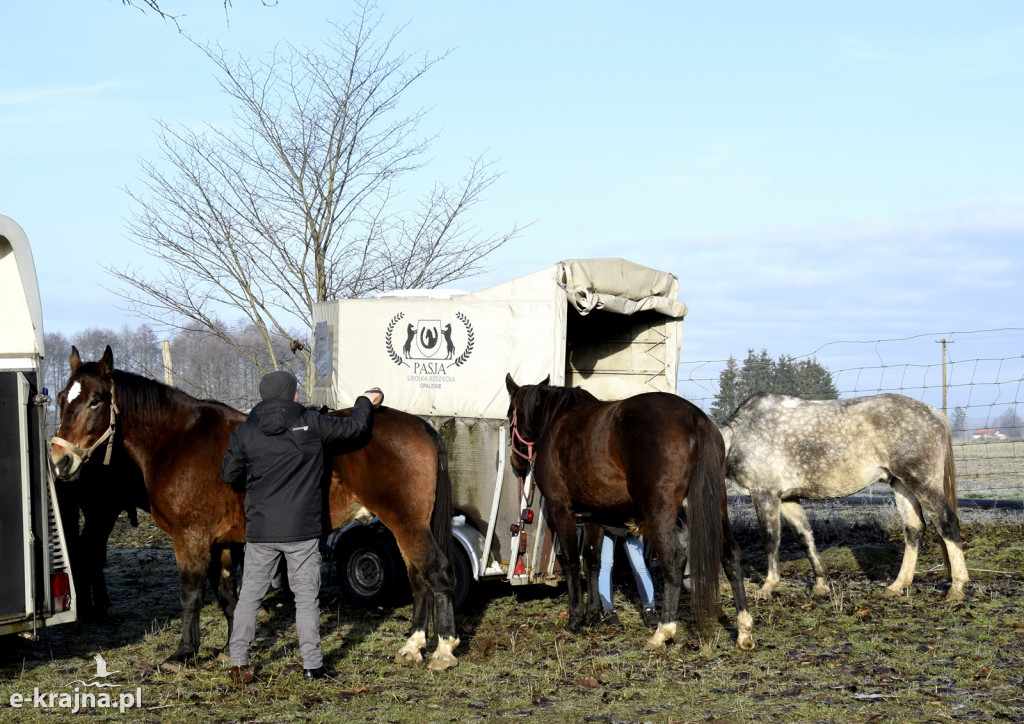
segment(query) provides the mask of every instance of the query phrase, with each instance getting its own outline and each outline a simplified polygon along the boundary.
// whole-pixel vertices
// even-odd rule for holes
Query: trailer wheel
[[[336,545],[336,569],[342,591],[351,602],[362,605],[371,606],[394,603],[398,582],[398,576],[405,573],[404,567],[401,563],[393,537],[387,529],[380,526],[360,526],[344,534]]]
[[[454,587],[452,597],[453,608],[457,611],[461,608],[468,596],[469,590],[473,580],[472,567],[465,551],[461,544],[453,541],[451,561],[454,580]]]

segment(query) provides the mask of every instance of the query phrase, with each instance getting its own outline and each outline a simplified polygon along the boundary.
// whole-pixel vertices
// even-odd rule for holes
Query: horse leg
[[[964,587],[969,580],[963,548],[958,517],[944,497],[937,492],[933,494],[930,488],[926,490],[919,490],[918,498],[925,513],[935,526],[941,539],[944,562],[951,579],[951,585],[945,600],[949,602],[964,601]]]
[[[723,543],[722,560],[723,568],[731,586],[737,611],[737,647],[743,650],[753,650],[756,646],[752,638],[752,618],[748,610],[741,558],[741,550],[732,533],[730,522],[728,516],[727,500],[723,499],[722,514],[723,536]]]
[[[421,661],[420,649],[426,647],[431,600],[433,604],[438,640],[438,645],[427,666],[432,670],[443,670],[457,665],[458,661],[453,652],[460,642],[456,634],[452,596],[454,585],[454,576],[451,565],[434,539],[429,529],[425,528],[414,538],[407,531],[396,527],[393,532],[409,571],[409,577],[414,597],[413,615],[409,641],[396,653],[395,662]]]
[[[235,573],[233,548],[239,544],[225,544],[212,547],[211,558],[207,571],[207,578],[217,598],[218,603],[227,620],[227,636],[225,645],[218,653],[218,659],[223,663],[230,663],[230,656],[228,650],[232,630],[234,611],[238,600]]]
[[[816,548],[811,527],[805,513],[799,501],[782,501],[780,508],[781,514],[796,535],[811,564],[815,582],[812,588],[812,595],[819,596],[827,595],[829,591],[825,566]]]
[[[564,573],[569,601],[569,609],[566,630],[572,633],[581,632],[585,613],[581,580],[580,552],[578,543],[575,517],[571,509],[565,505],[557,503],[550,497],[547,502],[548,523],[558,540],[558,557]]]
[[[394,661],[398,663],[421,662],[422,658],[421,650],[425,648],[427,644],[426,636],[429,623],[429,602],[432,596],[423,577],[415,566],[406,559],[406,564],[413,600],[413,606],[408,640],[395,654]]]
[[[755,595],[755,599],[770,599],[774,590],[780,582],[779,563],[779,549],[781,534],[780,511],[781,499],[772,493],[751,491],[751,497],[759,524],[762,540],[765,550],[767,561],[767,573],[764,583]]]
[[[587,583],[586,608],[583,624],[587,626],[593,626],[601,621],[603,607],[600,599],[599,586],[600,572],[602,561],[602,548],[604,537],[604,530],[601,526],[591,523],[583,523],[583,549],[582,554]],[[610,566],[612,561],[607,561],[606,565]]]
[[[924,536],[924,523],[920,503],[910,490],[898,479],[893,478],[891,482],[897,509],[903,522],[905,549],[901,567],[896,578],[886,589],[885,597],[897,597],[912,583],[919,552],[919,548]]]
[[[101,503],[96,505],[89,505],[83,508],[85,521],[80,538],[80,543],[85,562],[87,577],[86,586],[91,589],[93,609],[99,618],[112,617],[117,614],[112,605],[106,585],[104,570],[107,560],[107,543],[121,511],[110,506]]]
[[[182,609],[182,633],[178,648],[168,659],[161,663],[160,668],[166,671],[177,671],[185,668],[190,660],[194,660],[198,653],[200,637],[199,633],[200,613],[203,602],[206,574],[210,561],[210,548],[208,544],[187,546],[178,538],[174,543],[175,555],[179,573],[179,598]]]
[[[665,515],[645,517],[647,528],[646,534],[659,560],[663,579],[663,594],[658,626],[654,633],[644,646],[646,650],[660,651],[666,649],[666,641],[674,638],[677,630],[678,605],[687,559],[686,547],[676,526],[676,517],[672,516],[665,520]]]

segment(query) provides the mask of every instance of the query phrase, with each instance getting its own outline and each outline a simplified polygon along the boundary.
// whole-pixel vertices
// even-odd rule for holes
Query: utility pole
[[[944,338],[935,342],[942,344],[942,411],[948,420],[947,403],[947,345],[954,342]]]
[[[170,344],[168,340],[161,341],[161,343],[164,371],[164,383],[173,387],[173,370]]]

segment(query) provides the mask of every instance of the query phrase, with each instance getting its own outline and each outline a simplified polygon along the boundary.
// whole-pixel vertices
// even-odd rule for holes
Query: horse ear
[[[69,361],[71,373],[74,374],[82,364],[79,352],[75,346],[72,346]]]
[[[538,384],[541,385],[549,385],[550,381],[550,374],[549,374]]]
[[[507,373],[505,381],[507,390],[510,395],[514,395],[517,390],[519,389],[519,385],[515,382],[510,373]]]
[[[99,364],[99,368],[102,374],[107,375],[113,372],[114,368],[113,355],[110,345],[107,345]]]

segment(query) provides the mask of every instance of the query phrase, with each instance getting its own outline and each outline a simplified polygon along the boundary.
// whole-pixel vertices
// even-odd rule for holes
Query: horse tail
[[[698,452],[696,467],[688,490],[687,518],[689,535],[688,555],[692,580],[691,603],[695,623],[700,630],[707,627],[720,615],[719,576],[724,544],[721,504],[725,489],[725,459],[722,438],[708,417],[702,416],[697,420]]]
[[[448,456],[447,449],[439,433],[428,423],[424,421],[424,425],[433,441],[438,453],[437,462],[434,505],[431,518],[431,533],[445,558],[450,564],[452,559],[452,520],[453,514],[452,485],[448,467]]]
[[[944,492],[947,500],[953,512],[958,516],[958,503],[956,475],[951,432],[947,424],[944,431],[946,440],[946,452],[944,466]]]

